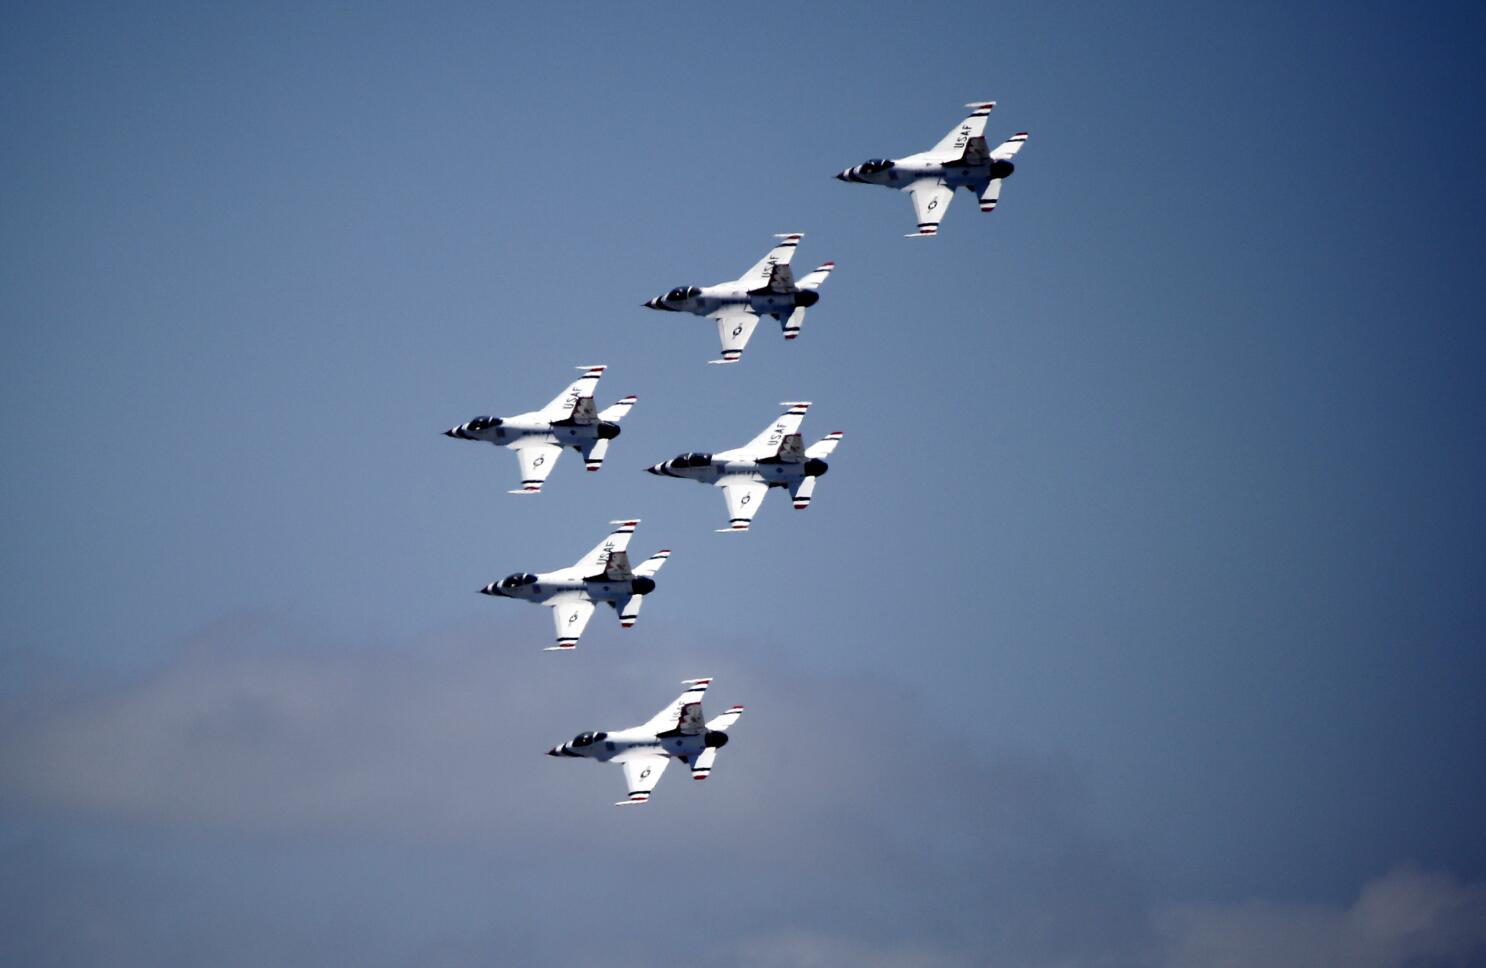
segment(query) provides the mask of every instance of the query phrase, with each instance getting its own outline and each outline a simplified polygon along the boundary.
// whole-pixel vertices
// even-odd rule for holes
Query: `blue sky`
[[[0,287],[4,545],[0,545],[0,789],[9,951],[37,962],[322,961],[326,949],[377,962],[647,964],[700,942],[638,926],[574,925],[571,904],[692,884],[674,904],[716,963],[1200,964],[1215,937],[1231,965],[1347,958],[1377,910],[1486,911],[1482,702],[1483,365],[1478,10],[1464,5],[953,6],[936,19],[826,6],[530,8],[325,5],[203,10],[194,5],[12,6],[0,38]],[[664,782],[643,817],[613,816],[619,771],[551,761],[539,752],[576,731],[643,720],[692,675],[715,675],[714,699],[750,707],[712,782]],[[847,433],[807,513],[771,499],[748,536],[718,535],[720,495],[639,471],[665,456],[743,443],[792,399],[814,400],[805,434]],[[569,563],[627,516],[644,518],[633,548],[676,551],[635,631],[597,616],[576,655],[546,656],[547,614],[474,594],[501,574]],[[994,216],[958,199],[935,240],[912,240],[908,199],[830,178],[848,164],[925,149],[962,117],[962,102],[992,98],[989,137],[1032,132]],[[439,435],[454,422],[541,405],[586,363],[608,363],[599,403],[640,395],[600,475],[567,457],[538,499],[512,497],[513,458]],[[640,307],[667,288],[737,276],[783,231],[804,231],[800,264],[839,263],[798,342],[761,327],[740,367],[715,367],[712,324]],[[1362,944],[1378,964],[1484,957],[1486,939],[1439,917],[1426,950]],[[1294,938],[1286,956],[1243,947],[1257,937]]]

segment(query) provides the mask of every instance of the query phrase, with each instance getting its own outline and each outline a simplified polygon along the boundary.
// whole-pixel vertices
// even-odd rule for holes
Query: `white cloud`
[[[1317,966],[1345,966],[1349,968],[1429,968],[1486,964],[1486,884],[1466,884],[1447,874],[1401,867],[1364,885],[1357,900],[1348,908],[1255,901],[1233,905],[1187,906],[1170,910],[1157,920],[1167,948],[1166,964],[1174,968],[1313,968]]]

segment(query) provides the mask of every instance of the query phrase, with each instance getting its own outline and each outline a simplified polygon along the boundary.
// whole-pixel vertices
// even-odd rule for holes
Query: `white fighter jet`
[[[838,180],[882,185],[911,193],[919,230],[906,236],[910,238],[934,236],[957,188],[965,188],[978,197],[981,211],[990,212],[996,207],[1004,180],[1014,172],[1012,160],[1028,138],[1027,132],[1019,132],[993,150],[989,150],[983,134],[987,118],[996,102],[976,102],[965,105],[974,112],[930,150],[898,159],[873,159],[836,174]]]
[[[620,434],[619,422],[635,404],[637,396],[627,396],[603,411],[595,411],[594,390],[607,367],[596,365],[578,367],[584,374],[542,409],[509,417],[481,416],[443,432],[446,436],[458,439],[486,441],[515,451],[521,464],[521,488],[508,492],[515,494],[538,494],[566,446],[584,455],[588,472],[598,471],[602,465],[611,440]]]
[[[646,469],[652,474],[690,479],[723,488],[731,526],[719,532],[745,532],[771,487],[787,488],[792,495],[794,508],[801,511],[809,506],[816,481],[829,470],[824,458],[829,456],[843,437],[842,432],[833,432],[805,449],[798,429],[809,407],[809,402],[785,402],[786,411],[745,446],[715,454],[686,453]]]
[[[802,234],[791,233],[774,236],[782,240],[739,279],[706,287],[682,286],[643,304],[648,308],[665,311],[687,312],[716,320],[722,349],[722,359],[708,361],[715,364],[737,363],[761,315],[771,315],[780,323],[785,340],[798,338],[808,309],[818,301],[820,287],[835,266],[835,262],[826,262],[796,282],[790,263]]]
[[[684,680],[687,690],[643,725],[622,730],[584,732],[573,739],[550,749],[547,755],[585,758],[621,764],[624,770],[629,799],[618,801],[616,806],[646,802],[672,759],[678,759],[691,769],[693,780],[705,780],[710,773],[718,750],[728,742],[727,731],[743,713],[744,707],[736,704],[711,721],[703,722],[701,700],[712,679]]]
[[[552,608],[556,630],[556,643],[544,651],[572,650],[576,645],[598,603],[607,604],[615,610],[623,628],[631,628],[635,623],[645,596],[656,589],[655,576],[672,553],[664,548],[632,570],[628,559],[627,546],[639,520],[610,522],[619,527],[572,566],[546,573],[515,573],[481,588],[483,594],[518,599],[546,605]]]

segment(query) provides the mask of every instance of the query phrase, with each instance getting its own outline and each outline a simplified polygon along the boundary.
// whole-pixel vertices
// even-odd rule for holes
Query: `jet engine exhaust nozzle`
[[[724,731],[713,730],[706,733],[704,739],[704,746],[707,748],[719,748],[727,744],[729,737]]]
[[[827,473],[829,466],[825,460],[818,458],[812,458],[806,461],[803,469],[806,476],[811,477],[817,477],[822,476]]]
[[[640,576],[632,579],[632,594],[645,595],[654,591],[656,587],[656,582],[651,578],[647,576]]]

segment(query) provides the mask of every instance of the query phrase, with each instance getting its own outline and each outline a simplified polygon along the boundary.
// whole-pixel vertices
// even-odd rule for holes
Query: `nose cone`
[[[663,474],[662,465],[658,464],[645,468],[646,472],[658,476]]]
[[[443,435],[447,437],[454,438],[456,437],[455,430],[451,428],[451,429],[444,431]]]
[[[560,746],[555,746],[547,751],[547,755],[557,757],[562,755]]]
[[[479,590],[481,594],[496,596],[501,596],[502,594],[496,583],[492,583]]]
[[[643,305],[647,308],[654,309],[661,309],[661,299],[658,297],[646,301]]]
[[[841,172],[835,175],[836,180],[849,181],[849,169]]]

